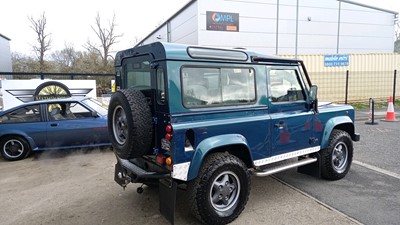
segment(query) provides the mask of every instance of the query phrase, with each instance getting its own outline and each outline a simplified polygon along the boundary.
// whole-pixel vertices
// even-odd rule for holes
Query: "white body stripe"
[[[173,165],[172,177],[175,179],[186,181],[187,179],[188,173],[190,166],[190,162],[185,162],[187,163],[182,163]]]
[[[254,161],[254,165],[257,166],[261,166],[284,160],[300,156],[305,155],[312,153],[317,152],[320,150],[320,146],[315,146],[317,147],[313,147],[300,150],[292,152],[282,154],[266,158],[257,160]]]

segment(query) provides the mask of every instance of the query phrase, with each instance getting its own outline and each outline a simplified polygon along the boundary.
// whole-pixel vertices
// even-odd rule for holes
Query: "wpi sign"
[[[239,15],[238,13],[218,12],[208,11],[206,12],[207,24],[207,30],[222,31],[238,32],[239,30]]]

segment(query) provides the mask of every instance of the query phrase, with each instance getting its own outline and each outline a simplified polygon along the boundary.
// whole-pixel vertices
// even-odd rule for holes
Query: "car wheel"
[[[353,146],[352,141],[350,135],[346,132],[342,130],[338,130],[334,129],[331,134],[328,147],[321,152],[321,157],[322,163],[321,174],[323,178],[330,180],[337,180],[343,178],[347,174],[350,169],[353,155]]]
[[[29,145],[25,139],[17,136],[10,136],[3,138],[0,142],[1,149],[1,153],[4,159],[11,161],[14,161],[23,159],[27,156],[28,156],[31,150]]]
[[[250,177],[246,165],[236,157],[227,153],[216,153],[207,157],[202,165],[199,175],[196,179],[190,182],[188,188],[190,192],[190,200],[192,213],[202,222],[208,224],[226,224],[231,222],[238,217],[243,210],[248,200],[250,189]]]
[[[110,137],[114,150],[118,156],[124,159],[138,158],[152,150],[151,148],[153,129],[152,120],[150,108],[144,95],[139,90],[133,89],[124,89],[113,94],[110,101],[108,112],[108,126]]]

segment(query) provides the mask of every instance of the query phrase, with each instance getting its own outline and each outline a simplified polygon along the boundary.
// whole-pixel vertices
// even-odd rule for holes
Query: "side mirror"
[[[317,114],[318,112],[318,102],[317,93],[318,87],[316,85],[312,85],[310,89],[309,95],[310,101],[310,108],[314,108],[313,109]]]

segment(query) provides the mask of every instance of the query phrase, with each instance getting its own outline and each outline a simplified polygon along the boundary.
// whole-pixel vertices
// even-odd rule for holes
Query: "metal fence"
[[[341,103],[362,102],[368,102],[369,98],[373,98],[377,100],[386,100],[391,96],[400,100],[400,88],[399,90],[400,81],[397,77],[400,70],[400,54],[394,54],[383,53],[379,54],[349,54],[349,66],[339,67],[324,67],[324,55],[298,55],[297,57],[304,61],[313,83],[318,85],[318,95],[319,99],[329,101]],[[294,55],[283,55],[283,57],[294,58]]]
[[[400,99],[400,81],[397,77],[400,70],[400,54],[388,53],[381,53],[377,54],[349,54],[349,66],[337,67],[324,67],[324,55],[298,55],[297,57],[304,61],[313,83],[319,85],[319,99],[329,101],[341,103],[358,102],[368,102],[369,98],[373,98],[377,100],[385,100],[392,96],[396,99]],[[96,80],[98,97],[109,89],[111,82],[116,76],[113,74],[99,74],[77,73],[18,73],[0,72],[0,79],[73,79],[77,80],[84,79],[92,79]],[[282,55],[283,57],[294,58],[294,55]]]

